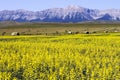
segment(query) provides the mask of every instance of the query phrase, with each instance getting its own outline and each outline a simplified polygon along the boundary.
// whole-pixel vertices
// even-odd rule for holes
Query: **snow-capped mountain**
[[[70,6],[63,8],[56,8],[48,9],[40,11],[35,11],[37,12],[32,11],[22,10],[23,9],[15,10],[6,10],[0,11],[0,21],[11,21],[26,22],[32,21],[47,22],[78,22],[85,21],[100,20],[107,20],[114,21],[112,20],[116,21],[120,20],[120,10],[116,9],[101,10],[93,9],[83,8],[83,7],[71,5],[72,6]]]

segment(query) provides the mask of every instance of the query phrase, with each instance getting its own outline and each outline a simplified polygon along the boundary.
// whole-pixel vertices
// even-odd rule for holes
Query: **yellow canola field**
[[[95,35],[77,34],[79,35],[74,35],[54,36],[0,36],[0,80],[120,80],[120,36],[112,35]]]

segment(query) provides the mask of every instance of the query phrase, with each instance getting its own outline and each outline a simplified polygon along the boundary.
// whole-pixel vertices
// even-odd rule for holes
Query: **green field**
[[[97,34],[75,34],[71,35],[53,36],[38,35],[40,36],[35,35],[29,36],[0,36],[0,80],[120,80],[120,33],[109,33],[107,34],[101,33]]]
[[[32,23],[27,23],[26,21],[26,23],[10,22],[0,22],[0,35],[5,32],[4,36],[5,35],[11,35],[12,32],[18,32],[22,35],[47,35],[45,34],[50,35],[57,35],[55,34],[59,35],[57,34],[61,35],[66,34],[66,31],[70,31],[69,30],[73,32],[74,33],[78,32],[81,33],[85,33],[85,31],[89,31],[91,34],[94,33],[105,33],[106,31],[110,33],[115,33],[120,32],[120,23],[37,23],[33,22],[35,23],[30,22]]]

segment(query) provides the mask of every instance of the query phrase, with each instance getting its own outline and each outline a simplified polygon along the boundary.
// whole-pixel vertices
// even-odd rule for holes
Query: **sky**
[[[66,7],[70,5],[76,5],[87,8],[94,9],[101,9],[99,10],[108,9],[120,9],[120,0],[0,0],[0,10],[12,10],[23,9],[33,11],[39,11],[50,8],[62,8]]]

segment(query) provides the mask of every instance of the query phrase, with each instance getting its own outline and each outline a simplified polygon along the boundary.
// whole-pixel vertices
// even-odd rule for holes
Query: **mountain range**
[[[68,6],[64,8],[55,8],[47,9],[40,11],[30,11],[21,9],[15,10],[4,10],[0,11],[0,21],[11,21],[26,22],[76,22],[91,21],[118,21],[120,20],[120,9],[110,9],[104,10],[92,9],[80,7],[80,6],[79,6],[72,5]]]

